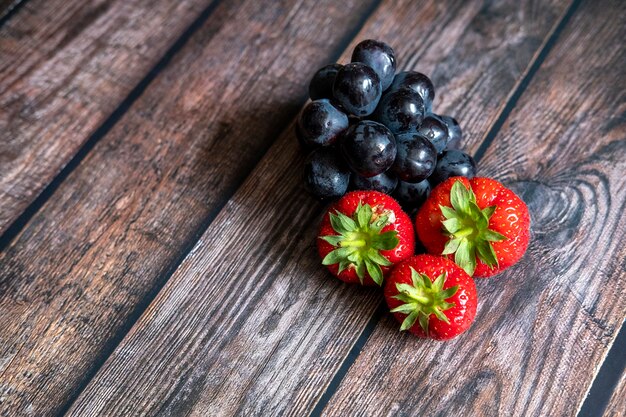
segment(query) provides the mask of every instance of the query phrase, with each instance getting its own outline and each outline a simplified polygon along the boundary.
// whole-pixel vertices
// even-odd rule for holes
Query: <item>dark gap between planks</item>
[[[190,26],[148,74],[116,110],[91,137],[70,162],[42,193],[10,227],[0,239],[0,252],[15,238],[30,219],[43,205],[71,172],[93,148],[100,138],[106,135],[114,125],[142,93],[153,79],[164,69],[175,54],[204,23],[221,2],[221,0],[214,0]],[[60,410],[58,417],[64,416],[70,409],[76,400],[88,385],[112,353],[166,284],[183,261],[192,250],[215,218],[265,155],[272,144],[270,144],[260,153],[260,157],[253,163],[242,181],[231,189],[227,190],[221,200],[203,221],[197,232],[188,241],[183,244],[179,255],[156,282],[143,301],[137,305],[118,333],[106,343],[101,354],[94,360],[94,364],[72,396]],[[363,27],[369,18],[379,6],[382,0],[378,0],[365,12],[353,31],[345,35],[332,55],[330,60],[337,61]],[[292,115],[283,130],[287,130],[291,125]],[[302,97],[300,108],[309,97]],[[5,242],[5,237],[11,232],[9,237]]]
[[[587,396],[584,401],[579,411],[578,417],[602,417],[609,403],[612,395],[619,383],[621,375],[626,371],[626,327],[623,323],[618,334],[591,386]]]
[[[28,0],[16,0],[14,1],[10,1],[5,10],[0,12],[0,28],[18,12],[24,5]]]
[[[571,19],[582,0],[574,0],[544,44],[522,79],[514,89],[513,93],[505,104],[496,120],[483,139],[474,155],[474,158],[477,164],[484,156],[486,151],[490,146],[519,100],[549,53],[553,48],[563,30]],[[339,387],[341,382],[356,359],[360,354],[365,344],[382,318],[386,313],[385,303],[381,301],[375,313],[370,319],[354,344],[327,388],[312,411],[310,417],[320,417],[324,409]],[[596,381],[593,382],[587,401],[596,391],[594,387]]]

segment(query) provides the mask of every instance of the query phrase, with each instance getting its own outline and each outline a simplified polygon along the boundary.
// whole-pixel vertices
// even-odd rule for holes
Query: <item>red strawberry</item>
[[[347,283],[360,283],[364,285],[381,285],[392,265],[413,255],[415,244],[414,233],[411,220],[394,199],[383,193],[375,191],[355,191],[346,194],[333,205],[323,217],[317,242],[318,250],[323,264],[327,266],[331,273]]]
[[[445,257],[429,255],[419,255],[410,258],[395,266],[385,285],[384,293],[388,305],[397,320],[402,323],[401,330],[408,330],[415,335],[421,337],[427,337],[438,340],[450,339],[466,331],[471,325],[475,317],[477,305],[477,294],[474,282],[468,274],[453,262]]]
[[[515,264],[524,254],[528,246],[530,234],[530,216],[526,205],[517,195],[497,181],[487,178],[478,178],[453,177],[443,182],[433,190],[427,200],[420,209],[416,218],[416,230],[419,238],[429,253],[446,255],[460,266],[470,275],[477,277],[486,277],[494,275]]]

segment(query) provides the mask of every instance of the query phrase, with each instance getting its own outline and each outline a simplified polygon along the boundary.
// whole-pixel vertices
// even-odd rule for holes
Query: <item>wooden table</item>
[[[260,1],[256,0],[1,0],[0,13],[0,416],[110,415],[115,416],[327,415],[409,416],[622,416],[626,414],[625,334],[619,332],[626,314],[626,6],[622,0],[469,1],[459,0]],[[464,148],[477,158],[480,174],[497,178],[518,192],[529,205],[533,221],[531,247],[521,263],[494,279],[477,281],[480,303],[475,325],[461,337],[446,343],[421,340],[398,332],[398,325],[385,310],[380,291],[344,285],[323,271],[313,247],[323,207],[303,192],[300,177],[303,161],[293,133],[293,121],[306,98],[308,80],[316,68],[330,62],[347,62],[353,45],[365,38],[378,38],[394,45],[401,69],[416,69],[431,75],[437,89],[435,109],[458,117],[465,131]]]

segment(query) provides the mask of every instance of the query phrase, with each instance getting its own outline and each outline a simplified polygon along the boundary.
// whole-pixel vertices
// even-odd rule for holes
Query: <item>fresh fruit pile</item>
[[[354,48],[351,64],[329,64],[316,72],[309,85],[310,102],[303,108],[296,125],[296,134],[303,149],[309,153],[305,167],[305,185],[312,194],[322,200],[339,198],[349,190],[373,190],[394,196],[408,212],[413,213],[423,203],[432,187],[453,176],[474,177],[476,167],[472,157],[458,149],[462,139],[462,131],[457,121],[449,116],[435,114],[432,110],[435,97],[435,89],[430,79],[422,73],[410,71],[396,73],[396,58],[391,47],[381,41],[365,40]]]
[[[297,135],[303,147],[312,151],[306,162],[305,180],[308,189],[320,199],[336,199],[323,216],[316,245],[322,262],[334,276],[348,283],[383,287],[386,302],[402,329],[421,337],[443,340],[455,337],[467,330],[474,320],[477,307],[477,292],[473,278],[490,277],[514,265],[524,255],[530,240],[530,217],[525,203],[512,191],[493,179],[476,177],[474,160],[466,153],[450,148],[459,146],[462,131],[453,118],[431,114],[434,90],[426,75],[414,72],[395,73],[395,59],[392,49],[382,42],[367,40],[356,46],[351,64],[326,66],[317,72],[310,85],[311,102],[303,109],[297,125]],[[416,254],[416,247],[425,247],[426,254]]]

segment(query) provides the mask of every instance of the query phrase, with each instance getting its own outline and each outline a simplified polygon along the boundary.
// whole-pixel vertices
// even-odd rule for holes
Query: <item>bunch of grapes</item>
[[[366,40],[356,45],[349,65],[331,64],[317,70],[309,85],[310,102],[303,108],[296,125],[296,134],[303,149],[310,152],[305,165],[305,184],[310,193],[322,200],[338,198],[351,189],[374,190],[389,194],[396,198],[408,212],[414,212],[427,197],[432,187],[452,176],[474,177],[476,167],[473,158],[459,149],[462,138],[462,129],[453,117],[432,113],[432,107],[435,96],[434,83],[425,75],[416,71],[397,72],[394,52],[388,44],[374,40]]]

